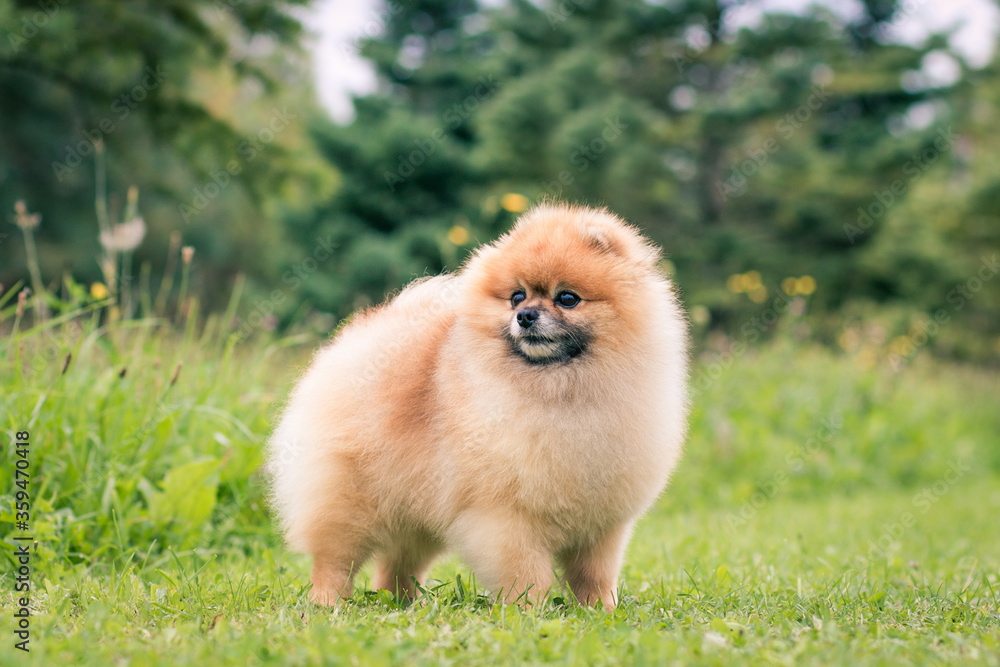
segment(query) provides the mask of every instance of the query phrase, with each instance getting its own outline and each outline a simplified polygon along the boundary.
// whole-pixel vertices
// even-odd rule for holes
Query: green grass
[[[4,630],[0,664],[427,664],[928,664],[1000,664],[1000,410],[998,373],[954,366],[919,355],[902,371],[785,338],[731,361],[702,357],[695,370],[696,400],[686,457],[661,503],[639,524],[624,570],[622,605],[612,614],[565,605],[556,590],[543,610],[526,610],[492,604],[463,564],[447,559],[434,566],[426,595],[408,609],[366,589],[370,570],[362,571],[353,600],[333,612],[308,603],[308,559],[285,552],[272,530],[256,471],[275,410],[317,341],[309,337],[231,346],[214,334],[171,334],[150,320],[106,329],[88,319],[76,332],[55,326],[0,338],[0,421],[5,431],[31,430],[31,534],[38,540],[33,572],[31,654],[13,650],[14,636]],[[13,445],[8,437],[0,480],[0,531],[4,534],[0,597],[8,625],[14,608],[13,521]],[[60,373],[67,353],[74,355],[65,374]]]

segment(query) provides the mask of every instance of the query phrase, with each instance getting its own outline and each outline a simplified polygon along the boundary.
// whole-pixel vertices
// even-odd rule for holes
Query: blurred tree
[[[107,158],[111,216],[120,215],[127,186],[140,186],[140,210],[147,219],[150,237],[137,254],[162,266],[169,233],[176,229],[198,247],[204,270],[197,274],[209,284],[223,283],[237,269],[260,275],[276,271],[277,254],[260,252],[281,242],[274,199],[292,185],[325,188],[331,168],[309,159],[301,128],[315,108],[310,100],[306,61],[298,55],[301,24],[289,11],[308,0],[264,1],[176,0],[165,3],[123,3],[116,0],[29,2],[2,0],[0,4],[0,181],[0,205],[5,217],[19,198],[43,214],[39,231],[44,276],[55,284],[65,269],[82,278],[96,278],[97,226],[94,220],[95,180],[95,146],[103,145]],[[0,245],[0,281],[9,284],[23,272],[23,256],[10,243]],[[214,300],[226,299],[225,290],[219,290]]]
[[[477,219],[478,205],[467,193],[470,186],[482,178],[470,164],[469,153],[476,140],[468,120],[502,85],[491,72],[489,52],[493,38],[473,26],[481,17],[474,1],[423,0],[404,4],[390,4],[383,36],[362,41],[361,53],[375,64],[384,92],[355,101],[356,120],[348,127],[339,127],[328,121],[316,123],[314,134],[321,152],[342,172],[342,184],[327,206],[302,216],[292,224],[294,237],[306,248],[318,238],[334,238],[337,250],[330,268],[301,286],[310,301],[344,316],[357,307],[381,301],[387,293],[415,277],[457,266],[463,247],[471,242],[470,219]]]
[[[906,19],[891,0],[866,1],[856,20],[848,23],[818,6],[800,14],[753,15],[742,2],[691,0],[662,6],[636,0],[536,3],[518,0],[488,9],[469,1],[426,0],[393,7],[381,36],[367,41],[361,52],[375,64],[381,83],[378,93],[357,100],[357,117],[351,126],[318,128],[327,157],[350,172],[345,187],[317,217],[301,223],[304,238],[324,227],[341,229],[343,260],[336,282],[345,294],[361,283],[368,302],[423,271],[453,265],[462,255],[448,256],[448,228],[468,223],[473,237],[492,238],[520,210],[511,192],[533,201],[548,197],[607,205],[644,228],[664,246],[690,303],[708,306],[714,323],[738,332],[755,314],[788,298],[779,285],[809,297],[814,311],[870,317],[872,307],[906,316],[935,307],[953,282],[975,270],[968,253],[956,252],[952,240],[965,237],[917,202],[941,196],[958,169],[956,149],[969,103],[956,107],[957,80],[935,81],[928,61],[951,58],[944,34],[915,47],[886,40],[887,25]],[[353,231],[384,249],[382,257],[351,266]],[[416,253],[403,244],[399,230],[418,228],[442,250]],[[760,275],[755,289],[743,289],[726,278],[751,270]],[[358,303],[335,300],[342,315]],[[486,95],[477,95],[483,80],[494,82]],[[893,314],[892,327],[908,326]]]
[[[909,332],[942,307],[958,325],[941,334],[942,348],[980,357],[994,346],[1000,280],[988,282],[959,309],[949,293],[978,272],[985,251],[995,249],[999,180],[988,150],[995,142],[996,65],[976,73],[950,51],[945,33],[916,46],[893,42],[886,32],[908,18],[909,8],[890,0],[866,0],[850,22],[816,5],[798,14],[760,14],[752,3],[723,0],[553,0],[479,4],[474,0],[419,0],[385,5],[379,35],[360,44],[379,76],[377,92],[355,99],[355,121],[341,127],[315,114],[294,43],[301,32],[286,3],[171,2],[165,5],[59,4],[39,14],[37,6],[0,0],[0,23],[12,37],[0,53],[0,206],[23,196],[43,212],[42,237],[50,266],[87,270],[66,248],[95,243],[89,212],[93,178],[89,159],[70,165],[96,136],[107,144],[115,188],[138,182],[155,235],[180,227],[206,251],[210,281],[244,268],[263,283],[292,287],[295,295],[281,306],[286,320],[312,306],[343,316],[424,273],[456,268],[469,248],[502,232],[527,205],[547,197],[607,205],[643,228],[664,247],[689,304],[703,306],[700,319],[744,337],[746,324],[796,295],[808,297],[814,323],[832,341],[844,319],[878,319],[888,336]],[[23,273],[7,243],[0,246],[0,281]]]

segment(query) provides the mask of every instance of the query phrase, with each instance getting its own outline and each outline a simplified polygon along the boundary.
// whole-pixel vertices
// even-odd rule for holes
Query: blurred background
[[[227,312],[225,325],[240,337],[296,326],[331,332],[339,319],[421,275],[456,269],[471,249],[505,231],[523,210],[546,198],[605,205],[642,228],[667,250],[662,269],[676,277],[701,344],[720,349],[769,338],[791,312],[788,335],[816,340],[857,355],[863,364],[903,364],[921,349],[977,363],[1000,363],[1000,92],[997,5],[986,0],[729,1],[709,0],[428,0],[416,2],[185,0],[166,2],[0,1],[0,284],[32,286],[57,311],[113,296],[125,317],[176,312],[195,293],[204,312]]]

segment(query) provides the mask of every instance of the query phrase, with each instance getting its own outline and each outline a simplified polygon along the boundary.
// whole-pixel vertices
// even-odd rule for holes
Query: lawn
[[[612,614],[565,605],[562,591],[553,591],[545,608],[526,610],[492,604],[463,563],[444,559],[433,569],[425,596],[408,608],[367,590],[366,570],[349,605],[332,612],[308,602],[308,559],[285,552],[273,532],[256,470],[276,408],[319,339],[309,334],[237,344],[214,333],[218,322],[173,333],[150,319],[107,328],[80,317],[78,323],[27,330],[0,339],[0,421],[8,435],[1,480],[4,563],[0,587],[6,621],[17,610],[15,537],[32,535],[29,654],[15,649],[16,636],[4,631],[1,664],[429,664],[1000,664],[1000,375],[936,360],[924,350],[895,370],[879,350],[835,351],[785,336],[736,357],[701,354],[694,371],[695,404],[686,456],[670,488],[637,529],[623,574],[622,604]],[[15,432],[29,430],[29,530],[15,528]]]

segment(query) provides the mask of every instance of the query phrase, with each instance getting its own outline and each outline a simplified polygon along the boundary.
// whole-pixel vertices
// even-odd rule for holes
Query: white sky
[[[374,71],[368,63],[356,55],[356,41],[359,37],[378,34],[388,17],[387,5],[380,0],[319,0],[304,22],[313,35],[314,70],[318,95],[321,103],[338,122],[348,122],[353,118],[352,94],[362,95],[373,91],[376,85]],[[932,32],[956,28],[950,40],[951,49],[974,67],[980,67],[989,61],[1000,26],[1000,10],[991,0],[899,0],[901,9],[888,35],[902,42],[919,44]],[[861,4],[854,0],[750,0],[747,5],[734,12],[736,23],[752,25],[764,11],[800,11],[813,4],[825,5],[840,16],[851,17],[860,11]]]

